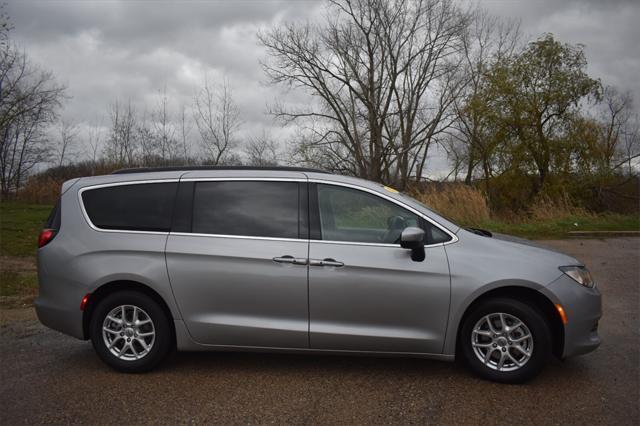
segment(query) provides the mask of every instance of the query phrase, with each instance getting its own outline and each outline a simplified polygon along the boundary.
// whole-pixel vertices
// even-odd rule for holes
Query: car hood
[[[452,254],[455,262],[464,263],[468,269],[479,275],[487,275],[486,280],[507,279],[516,278],[536,282],[543,286],[548,284],[561,275],[560,266],[575,265],[582,264],[578,260],[568,255],[545,246],[537,242],[502,234],[495,234],[491,237],[479,235],[461,228],[457,235],[460,241],[447,248],[447,252]]]
[[[526,239],[505,234],[496,233],[492,233],[492,238],[496,240],[532,247],[562,255],[562,256],[569,257],[568,255],[551,247],[538,242]],[[574,260],[574,258],[570,258]]]
[[[583,264],[573,257],[539,242],[526,239],[505,234],[493,233],[491,237],[481,237],[490,239],[494,241],[496,245],[501,245],[508,249],[522,251],[522,254],[526,256],[538,257],[542,261],[551,261],[551,263],[557,263],[557,266],[578,265]]]

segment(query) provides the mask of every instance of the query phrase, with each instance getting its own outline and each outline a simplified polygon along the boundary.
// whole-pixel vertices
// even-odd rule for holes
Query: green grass
[[[37,274],[33,272],[0,271],[0,296],[22,296],[28,294],[34,294],[38,285],[37,278]]]
[[[629,215],[605,214],[604,215],[584,216],[585,217],[577,216],[567,217],[542,221],[528,221],[521,223],[509,223],[497,221],[488,221],[477,227],[500,233],[508,234],[525,238],[536,239],[567,238],[570,231],[640,231],[640,215]]]
[[[0,255],[7,256],[18,256],[22,257],[35,255],[37,248],[37,242],[38,236],[53,206],[27,204],[12,202],[2,202],[0,205]]]

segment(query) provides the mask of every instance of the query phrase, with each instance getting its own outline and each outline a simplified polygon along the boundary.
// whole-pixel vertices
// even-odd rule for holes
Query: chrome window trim
[[[426,220],[437,228],[451,237],[449,241],[433,244],[425,245],[425,247],[431,247],[442,246],[452,244],[459,240],[456,234],[447,229],[421,212],[402,202],[377,191],[365,187],[347,183],[333,181],[314,178],[309,180],[310,183],[316,183],[346,187],[357,190],[363,191],[382,198],[399,206]],[[320,240],[310,240],[314,242],[321,242],[337,244],[366,245],[398,247],[394,244],[370,243],[342,241]]]
[[[303,242],[305,243],[310,242],[330,244],[354,245],[361,246],[385,247],[392,248],[401,248],[398,244],[376,243],[353,242],[345,241],[321,240],[298,239],[294,238],[270,237],[249,236],[241,235],[217,234],[196,233],[176,232],[170,232],[169,235],[174,236],[182,236],[186,237],[191,236],[200,237],[223,238],[250,240],[264,240],[271,241],[294,242]],[[426,248],[442,246],[444,243],[437,243],[435,244],[425,245]]]
[[[272,177],[210,177],[204,177],[202,178],[184,178],[180,179],[180,182],[198,182],[221,181],[264,181],[271,182],[269,181],[295,182],[308,182],[308,179],[304,178]]]
[[[363,246],[379,247],[396,248],[401,249],[401,246],[399,244],[379,243],[354,242],[348,241],[323,240],[322,240],[309,240],[313,243],[334,244],[344,245]],[[446,243],[437,243],[433,244],[425,244],[424,247],[427,248],[443,246]],[[446,242],[448,245],[451,241]]]
[[[273,237],[249,236],[242,235],[220,234],[194,233],[180,232],[170,232],[169,234],[172,236],[190,236],[201,237],[224,238],[234,239],[253,240],[280,241],[291,242],[302,242],[306,243],[310,240],[306,239],[295,238]]]
[[[179,178],[172,178],[170,179],[153,179],[147,180],[125,181],[92,185],[80,188],[78,191],[78,201],[84,218],[88,225],[94,230],[99,232],[112,233],[140,234],[153,235],[159,235],[166,236],[170,233],[167,231],[145,231],[117,229],[106,229],[98,227],[92,222],[86,210],[82,196],[85,191],[107,187],[131,185],[142,184],[165,183],[179,183]]]
[[[188,233],[180,232],[140,231],[132,230],[104,229],[96,226],[90,219],[84,205],[82,195],[85,191],[107,187],[141,184],[190,182],[225,181],[273,181],[318,183],[345,187],[366,192],[384,199],[406,209],[427,221],[451,237],[447,242],[425,245],[426,248],[442,246],[452,244],[459,240],[456,234],[443,227],[435,221],[419,211],[404,203],[375,190],[361,186],[352,184],[315,178],[311,179],[280,177],[205,177],[201,178],[184,178],[158,179],[126,181],[92,185],[80,188],[78,192],[78,200],[85,220],[90,227],[96,231],[100,232],[157,235],[166,235],[188,236],[243,239],[256,240],[285,241],[308,241],[325,244],[332,244],[379,247],[400,247],[396,244],[358,242],[352,241],[316,240],[292,238],[249,236],[225,234]]]

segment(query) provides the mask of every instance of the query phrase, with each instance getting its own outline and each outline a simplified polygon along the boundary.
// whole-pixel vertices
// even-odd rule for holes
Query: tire
[[[118,371],[128,373],[141,373],[150,371],[159,365],[166,357],[171,349],[172,336],[169,319],[159,304],[149,296],[137,291],[121,291],[109,295],[99,302],[94,311],[90,323],[90,334],[93,347],[101,359],[108,365]],[[125,324],[121,319],[124,306]],[[134,316],[138,318],[138,322],[134,323]]]
[[[551,333],[548,325],[540,311],[516,299],[504,298],[482,300],[466,317],[459,334],[458,347],[459,353],[468,367],[481,378],[502,383],[520,383],[530,380],[538,374],[550,356],[551,352]],[[503,323],[508,327],[504,330]]]

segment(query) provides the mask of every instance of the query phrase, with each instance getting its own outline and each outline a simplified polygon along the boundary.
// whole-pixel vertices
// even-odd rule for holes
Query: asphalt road
[[[640,334],[639,314],[640,260],[640,238],[603,240],[548,241],[548,244],[575,255],[590,266],[604,296],[604,314],[600,327],[604,343],[595,353],[563,362],[553,361],[537,379],[525,385],[501,385],[475,379],[459,364],[415,359],[215,353],[189,353],[176,355],[160,370],[144,375],[125,375],[114,372],[101,363],[89,344],[40,327],[31,308],[3,310],[0,325],[0,421],[3,425],[27,423],[181,423],[264,424],[350,423],[357,424],[403,423],[491,424],[502,423],[570,424],[639,424]]]

